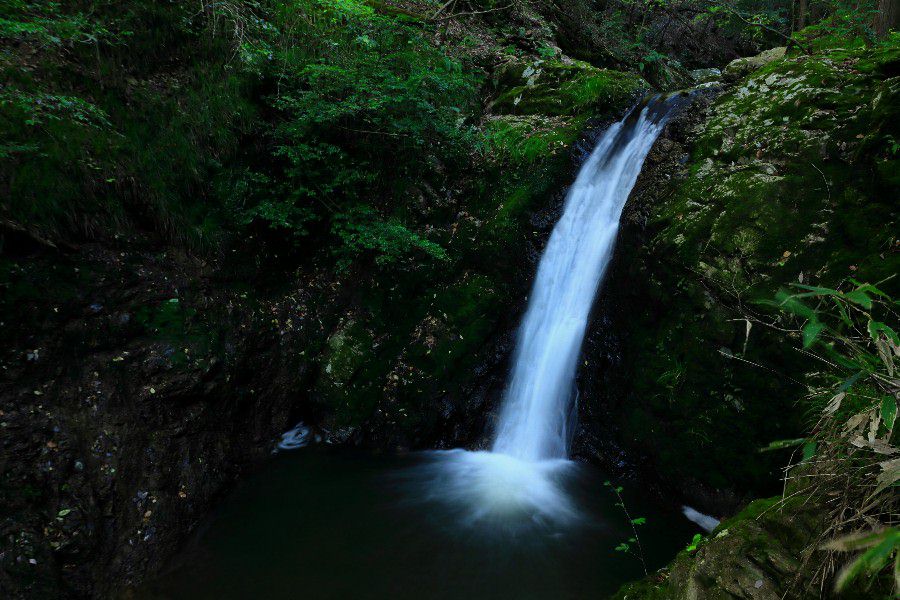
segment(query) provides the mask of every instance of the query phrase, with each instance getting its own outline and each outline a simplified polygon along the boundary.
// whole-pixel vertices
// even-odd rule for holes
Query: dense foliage
[[[900,357],[900,337],[895,329],[900,325],[899,303],[875,285],[850,280],[842,290],[798,284],[789,291],[783,291],[773,304],[788,316],[777,323],[801,341],[805,353],[818,362],[820,370],[812,376],[809,396],[802,400],[812,419],[809,438],[781,443],[801,446],[787,471],[785,501],[797,496],[822,507],[828,516],[827,524],[806,550],[797,579],[806,578],[816,586],[832,582],[838,592],[861,588],[872,594],[888,593],[893,584],[895,594],[900,592],[900,539],[897,532],[898,498],[897,491],[900,481],[896,428],[900,387],[897,362]],[[849,561],[839,553],[852,553]]]
[[[3,0],[0,4],[0,37],[4,42],[0,74],[5,83],[0,94],[0,179],[5,227],[42,242],[103,236],[138,226],[201,248],[215,249],[234,236],[286,243],[307,254],[323,240],[344,263],[363,252],[389,262],[400,256],[444,257],[418,229],[407,208],[413,181],[439,187],[442,181],[426,181],[437,172],[453,173],[483,149],[495,150],[490,141],[496,126],[480,131],[477,92],[483,75],[465,54],[478,41],[463,37],[460,47],[437,44],[448,12],[481,12],[512,38],[526,32],[504,24],[508,7],[467,4],[411,8],[353,0],[273,0],[140,3],[106,1]],[[792,28],[791,5],[769,0],[612,0],[597,14],[579,1],[563,7],[559,39],[596,62],[632,69],[665,86],[685,81],[684,67],[725,60],[781,40]],[[829,35],[871,37],[871,8],[816,4],[810,14]],[[534,51],[548,58],[559,51],[539,37]],[[715,47],[720,39],[734,39],[732,46]],[[558,10],[538,3],[540,11]]]
[[[332,228],[350,254],[366,249],[388,258],[420,247],[428,257],[443,254],[391,215],[408,182],[420,177],[430,161],[458,161],[474,148],[470,128],[463,121],[474,100],[475,78],[455,60],[431,44],[425,32],[407,19],[381,15],[362,2],[287,1],[190,3],[4,2],[1,34],[8,43],[2,66],[6,85],[1,96],[3,183],[8,195],[7,218],[39,239],[98,234],[142,222],[170,236],[193,242],[213,242],[224,233],[260,225],[290,239],[309,235],[312,222],[320,231]]]
[[[272,162],[243,180],[250,192],[236,204],[244,223],[259,221],[294,235],[306,234],[308,220],[328,220],[347,251],[375,250],[382,261],[396,259],[407,250],[418,248],[433,256],[444,257],[443,252],[395,220],[382,221],[378,214],[389,215],[397,208],[391,201],[402,197],[409,182],[423,179],[432,160],[458,161],[469,150],[470,134],[462,120],[474,98],[474,78],[463,72],[461,64],[433,47],[419,30],[403,21],[379,15],[367,5],[351,2],[291,2],[277,7],[275,32],[243,43],[243,52],[264,59],[260,67],[268,84],[267,105],[277,113],[271,130]]]

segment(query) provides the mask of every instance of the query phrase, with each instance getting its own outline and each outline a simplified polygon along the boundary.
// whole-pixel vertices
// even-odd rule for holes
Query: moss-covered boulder
[[[756,321],[768,318],[758,301],[772,299],[778,290],[798,283],[834,287],[849,278],[876,283],[889,278],[900,270],[896,139],[900,139],[900,107],[897,77],[893,77],[896,54],[889,46],[875,50],[834,50],[773,61],[736,83],[714,102],[700,125],[674,127],[663,152],[652,158],[627,209],[617,260],[608,288],[616,306],[621,357],[617,388],[611,393],[609,413],[625,443],[652,456],[661,473],[675,480],[695,479],[716,488],[731,487],[748,493],[774,484],[785,456],[757,451],[774,440],[803,436],[806,424],[796,402],[804,393],[804,374],[815,366]],[[898,282],[894,278],[883,285],[895,294]]]
[[[496,81],[499,91],[491,105],[492,112],[502,114],[564,116],[573,116],[589,111],[599,112],[612,111],[634,100],[641,90],[647,88],[647,84],[638,75],[607,69],[600,69],[582,61],[572,60],[538,60],[531,62],[510,62],[499,70]]]
[[[767,50],[755,56],[738,58],[729,63],[724,70],[723,73],[726,79],[736,80],[747,75],[768,64],[785,56],[786,51],[786,47],[775,47]]]
[[[315,397],[327,399],[326,411],[334,413],[337,422],[352,421],[361,411],[364,415],[366,407],[359,400],[359,391],[354,383],[354,378],[358,378],[371,363],[369,354],[372,350],[374,340],[371,332],[363,325],[350,319],[340,323],[334,332],[329,337],[320,357],[321,367],[315,389]]]
[[[779,498],[754,501],[742,512],[723,523],[705,539],[696,541],[678,555],[671,565],[642,581],[623,586],[612,598],[618,600],[777,600],[788,597],[795,598],[820,597],[797,583],[793,577],[800,567],[802,556],[822,528],[822,519],[814,507],[804,506],[800,499],[784,504]]]

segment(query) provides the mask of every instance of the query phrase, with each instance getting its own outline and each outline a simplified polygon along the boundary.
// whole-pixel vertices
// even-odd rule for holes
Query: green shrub
[[[277,115],[272,129],[273,161],[267,176],[256,180],[267,188],[263,191],[250,180],[250,195],[237,214],[241,222],[258,221],[289,234],[305,234],[310,220],[330,221],[339,240],[348,244],[344,259],[362,249],[376,250],[382,263],[397,258],[399,248],[416,246],[435,250],[389,215],[397,208],[391,203],[409,182],[425,178],[437,160],[450,165],[467,155],[475,140],[473,132],[461,123],[475,100],[475,79],[464,71],[460,63],[437,50],[407,19],[377,15],[369,6],[350,0],[335,2],[300,0],[277,3],[276,33],[265,38],[250,55],[269,53],[270,63],[266,69],[275,87],[267,102]],[[390,218],[378,222],[376,212]]]

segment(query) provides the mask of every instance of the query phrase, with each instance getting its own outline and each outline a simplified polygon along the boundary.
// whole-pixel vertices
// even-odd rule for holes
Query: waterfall
[[[668,99],[654,99],[636,109],[622,121],[612,126],[603,134],[578,174],[566,197],[562,216],[554,228],[540,261],[527,309],[519,331],[493,452],[505,454],[526,461],[565,458],[572,431],[575,411],[573,399],[575,374],[593,300],[612,256],[622,210],[640,172],[643,162],[664,125],[672,107],[678,100],[678,96]]]
[[[681,98],[677,96],[665,99],[655,98],[635,108],[625,119],[609,128],[601,137],[580,170],[565,199],[562,216],[554,228],[542,257],[519,332],[492,452],[457,450],[429,452],[423,465],[399,474],[411,502],[439,503],[457,517],[456,522],[467,526],[492,521],[491,530],[549,525],[555,527],[589,518],[577,506],[571,492],[580,469],[566,457],[575,422],[575,374],[592,304],[613,251],[620,216],[648,152]]]

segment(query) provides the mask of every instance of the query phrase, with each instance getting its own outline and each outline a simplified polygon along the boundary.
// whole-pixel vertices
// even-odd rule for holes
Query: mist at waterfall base
[[[452,486],[443,498],[439,489],[415,476],[423,469],[433,473],[430,455],[419,453],[394,456],[310,447],[278,455],[262,470],[245,478],[204,523],[166,572],[133,596],[138,600],[352,599],[446,600],[572,599],[603,598],[624,583],[644,576],[638,559],[613,549],[633,535],[613,495],[603,486],[604,476],[587,465],[577,466],[560,479],[552,491],[578,510],[579,517],[568,521],[532,520],[528,510],[497,512],[473,522],[467,499],[453,498],[462,488]],[[639,530],[649,570],[667,563],[700,529],[683,517],[678,506],[660,506],[626,484],[625,499],[631,514],[649,519]]]
[[[307,448],[277,457],[269,467],[242,484],[207,522],[166,575],[144,590],[146,598],[285,598],[299,595],[316,598],[597,598],[644,574],[638,559],[613,549],[634,533],[602,475],[589,466],[567,459],[575,424],[575,374],[593,300],[611,257],[621,212],[645,158],[677,99],[651,100],[605,132],[581,168],[543,254],[518,334],[492,451],[449,450],[380,457]],[[699,529],[682,514],[680,506],[660,506],[631,490],[624,491],[630,514],[649,519],[640,531],[645,560],[650,570],[664,565]]]

